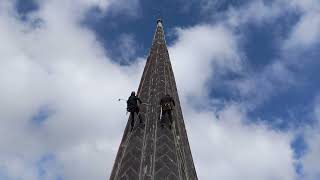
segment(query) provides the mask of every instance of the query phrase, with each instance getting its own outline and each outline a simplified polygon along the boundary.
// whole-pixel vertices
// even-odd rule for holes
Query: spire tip
[[[159,25],[160,23],[162,25],[163,22],[161,18],[159,17],[157,20],[157,24]]]

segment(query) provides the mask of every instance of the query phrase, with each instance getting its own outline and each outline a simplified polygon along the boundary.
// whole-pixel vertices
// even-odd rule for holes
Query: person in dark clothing
[[[173,98],[168,94],[166,94],[160,101],[161,108],[162,108],[161,124],[162,128],[164,126],[164,122],[166,115],[169,119],[169,123],[170,121],[169,126],[171,130],[172,122],[173,122],[172,115],[172,111],[175,105],[175,102]]]
[[[130,112],[131,118],[131,131],[133,130],[134,126],[134,122],[135,122],[134,118],[135,114],[135,112],[140,120],[140,123],[142,123],[142,122],[139,112],[139,110],[138,101],[141,105],[142,101],[135,95],[135,92],[133,91],[127,101],[127,111]]]

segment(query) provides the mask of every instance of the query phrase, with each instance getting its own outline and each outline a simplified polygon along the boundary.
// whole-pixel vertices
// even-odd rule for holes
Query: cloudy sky
[[[160,1],[148,0],[0,0],[0,180],[108,180],[127,119],[124,103],[117,102],[117,98],[126,98],[131,91],[137,89],[155,29],[157,16],[162,15],[171,60],[175,74],[193,156],[199,180],[320,180],[320,174],[320,0],[166,0]]]

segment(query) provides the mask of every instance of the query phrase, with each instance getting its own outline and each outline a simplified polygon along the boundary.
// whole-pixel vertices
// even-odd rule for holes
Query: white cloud
[[[306,152],[304,156],[303,155],[301,159],[301,163],[303,166],[303,175],[304,179],[309,180],[316,180],[320,178],[320,169],[319,165],[320,159],[320,140],[319,142],[320,136],[320,101],[319,96],[315,99],[314,108],[314,116],[316,121],[313,127],[308,127],[304,130],[306,143],[308,147]]]
[[[307,48],[319,42],[320,32],[320,10],[316,12],[308,12],[302,16],[300,20],[293,29],[290,37],[287,41],[286,44],[287,48],[303,48],[301,49]]]
[[[319,43],[320,30],[320,20],[319,22],[320,16],[319,12],[320,10],[320,2],[316,0],[306,0],[302,1],[296,0],[278,0],[270,4],[282,4],[282,9],[275,5],[273,9],[278,9],[279,11],[278,15],[283,15],[287,16],[290,12],[300,16],[299,20],[291,28],[291,32],[287,38],[284,42],[283,47],[286,50],[291,50],[296,53],[302,50],[307,49]],[[278,17],[277,15],[273,17]]]
[[[194,27],[185,29],[177,29],[178,40],[169,50],[172,63],[175,70],[178,86],[182,87],[179,92],[186,96],[202,96],[208,93],[206,84],[214,72],[219,68],[228,69],[234,71],[239,71],[241,68],[241,64],[237,44],[237,37],[225,27],[221,25],[214,26],[204,25],[199,25]]]
[[[295,74],[289,67],[301,67],[301,62],[310,63],[312,60],[297,58],[302,54],[304,50],[309,50],[315,48],[319,44],[320,28],[319,13],[320,5],[319,1],[314,0],[300,1],[277,0],[273,1],[267,1],[257,0],[244,3],[240,6],[231,6],[224,12],[217,15],[215,11],[211,11],[211,13],[219,23],[224,24],[230,32],[235,32],[240,37],[240,41],[246,38],[246,26],[253,24],[269,29],[268,24],[277,23],[275,26],[280,23],[287,23],[284,19],[290,17],[294,14],[300,17],[294,25],[288,26],[289,32],[285,36],[281,36],[280,33],[275,33],[278,48],[277,57],[268,60],[269,64],[265,65],[262,70],[257,71],[247,66],[244,62],[242,65],[243,71],[242,78],[231,81],[226,81],[227,88],[232,90],[235,94],[250,102],[245,103],[254,109],[275,93],[280,92],[294,86],[299,86],[302,82],[297,81]],[[216,8],[220,4],[210,0],[202,0],[209,5],[212,4],[212,8]],[[207,5],[204,11],[209,13]],[[276,27],[270,27],[273,31]],[[242,50],[240,46],[238,52]],[[258,59],[253,61],[259,61]]]
[[[292,138],[287,134],[272,130],[262,124],[245,124],[244,121],[247,121],[246,116],[237,106],[232,105],[221,111],[216,114],[208,112],[188,112],[184,115],[188,121],[189,133],[196,165],[198,171],[199,179],[217,179],[230,180],[245,179],[252,180],[256,179],[263,180],[291,180],[295,179],[295,171],[293,165],[294,162],[292,150],[289,145]]]
[[[258,1],[253,1],[240,8],[236,8],[232,7],[228,10],[226,14],[227,16],[227,21],[230,25],[235,26],[239,26],[245,24],[251,23],[256,24],[262,24],[266,22],[274,20],[277,17],[286,11],[285,4],[284,5],[281,1],[273,1],[272,3],[268,3],[264,1],[260,0],[256,0]]]
[[[54,179],[54,175],[60,175],[68,179],[106,179],[110,173],[126,120],[124,105],[116,102],[117,98],[126,96],[132,89],[136,89],[142,72],[143,60],[139,59],[137,63],[125,68],[113,63],[96,40],[93,32],[78,24],[88,7],[99,6],[106,8],[111,1],[50,1],[40,2],[40,9],[32,14],[29,22],[22,22],[16,19],[12,11],[8,11],[7,6],[2,6],[0,13],[0,42],[0,52],[1,56],[0,65],[0,118],[2,122],[0,128],[0,162],[0,168],[12,179]],[[205,98],[208,92],[208,83],[217,70],[242,71],[241,53],[238,46],[238,38],[229,27],[219,24],[217,25],[203,25],[177,30],[178,39],[169,50],[179,89],[195,161],[200,179],[207,180],[216,179],[279,180],[294,179],[293,159],[290,147],[290,135],[270,129],[262,124],[249,124],[245,110],[240,110],[239,105],[230,105],[219,111],[196,111],[193,102],[189,101],[188,96],[197,96],[206,104],[210,103]],[[45,177],[38,177],[37,162],[46,154],[53,154],[55,163],[48,167],[50,174]],[[53,113],[43,122],[34,125],[30,119],[44,106],[49,106]],[[30,21],[41,18],[41,24],[34,29]]]
[[[78,24],[79,18],[82,18],[83,12],[82,5],[75,2],[70,6],[69,2],[48,1],[41,4],[39,11],[31,13],[29,22],[22,22],[16,18],[14,11],[10,10],[13,6],[1,6],[0,24],[1,28],[0,67],[0,94],[1,104],[0,117],[1,121],[0,134],[0,167],[9,179],[55,179],[54,175],[60,175],[69,179],[105,179],[112,164],[126,119],[124,105],[116,101],[118,97],[126,97],[129,92],[137,87],[142,67],[140,61],[130,67],[131,74],[124,68],[112,63],[109,58],[105,55],[101,45],[97,42],[93,33]],[[49,173],[57,171],[52,175],[46,175],[46,177],[39,177],[38,168],[40,159],[47,154],[52,154],[57,164],[49,169]],[[49,106],[53,113],[43,122],[36,124],[30,119],[44,106]],[[32,20],[41,18],[41,24],[37,28],[32,27]],[[71,15],[77,11],[81,14]]]
[[[295,77],[288,67],[297,60],[288,58],[286,54],[299,54],[303,48],[308,49],[319,42],[319,25],[318,21],[319,3],[315,1],[293,1],[289,2],[280,0],[267,3],[260,1],[254,1],[241,9],[231,8],[227,14],[228,19],[220,19],[220,23],[225,24],[227,34],[222,35],[213,31],[209,31],[196,33],[197,28],[185,31],[189,33],[190,41],[183,43],[186,34],[180,33],[181,37],[170,51],[174,67],[178,69],[181,65],[174,61],[177,56],[179,60],[187,59],[186,66],[185,71],[177,70],[176,76],[179,86],[186,88],[188,84],[193,86],[189,89],[180,89],[184,94],[197,96],[206,95],[207,89],[206,84],[214,72],[215,68],[212,64],[214,58],[206,58],[208,45],[204,42],[214,43],[216,36],[221,37],[223,42],[228,42],[229,37],[236,45],[236,36],[232,32],[234,28],[252,23],[259,24],[274,20],[288,13],[301,13],[301,19],[292,27],[288,38],[282,41],[280,46],[284,57],[280,57],[266,67],[263,71],[256,72],[237,82],[230,88],[237,88],[244,97],[256,101],[253,105],[257,106],[273,94],[296,84]],[[239,123],[235,126],[228,124],[233,122],[236,117],[249,121],[244,114],[239,113],[229,118],[214,118],[218,114],[207,111],[194,113],[190,106],[190,101],[184,100],[185,116],[191,131],[190,139],[200,179],[296,179],[295,171],[293,167],[295,162],[290,144],[291,139],[287,134],[270,130],[263,126]],[[302,163],[305,174],[304,178],[312,180],[319,179],[319,170],[318,166],[319,158],[319,134],[318,130],[314,130],[307,138],[310,149],[303,158]],[[235,51],[239,56],[239,49],[231,47],[231,51],[225,50],[231,54]],[[269,154],[260,153],[260,146],[265,147]],[[203,60],[199,66],[193,55]],[[190,74],[201,74],[194,80]],[[245,106],[252,106],[247,102],[243,102]],[[224,109],[230,116],[229,108]],[[201,37],[209,37],[203,41]],[[251,140],[252,136],[258,139]],[[208,102],[202,101],[203,105]],[[249,151],[250,157],[246,156]],[[210,42],[211,36],[214,40]],[[210,72],[204,75],[203,72]],[[190,48],[186,48],[188,43]],[[205,44],[203,48],[200,44]]]
[[[272,22],[276,20],[280,17],[283,19],[294,14],[300,17],[298,21],[291,27],[291,32],[287,38],[283,45],[285,49],[293,49],[293,53],[296,50],[308,48],[318,43],[319,43],[320,29],[320,2],[317,0],[283,0],[265,1],[261,0],[249,1],[244,3],[240,6],[230,5],[226,11],[218,14],[216,10],[214,10],[225,3],[220,3],[215,0],[202,0],[202,9],[206,14],[214,17],[214,19],[218,19],[223,22],[234,27],[239,28],[239,26],[250,24],[257,24],[259,25],[264,24],[267,22]],[[222,17],[221,14],[225,14]],[[232,2],[229,4],[233,4]]]
[[[283,60],[275,60],[275,61],[265,66],[263,70],[256,72],[247,73],[246,76],[242,79],[229,82],[228,83],[229,86],[244,99],[243,104],[252,110],[260,106],[273,95],[280,92],[284,92],[290,88],[298,84],[298,82],[296,82],[294,74],[288,69],[288,64]]]
[[[131,16],[135,16],[139,14],[140,2],[139,0],[130,0],[132,1],[124,0],[47,0],[43,1],[37,1],[37,3],[41,4],[41,6],[47,5],[51,6],[55,6],[56,5],[61,7],[62,8],[69,8],[69,10],[73,9],[74,13],[78,13],[77,14],[73,14],[73,16],[77,16],[86,14],[84,12],[89,9],[92,8],[97,8],[103,12],[103,13],[108,14],[116,15],[123,14]]]
[[[290,146],[291,138],[290,134],[269,129],[265,124],[251,124],[249,119],[246,115],[246,111],[245,107],[241,108],[241,104],[226,105],[221,111],[214,107],[214,111],[202,109],[201,112],[194,107],[198,105],[193,98],[191,102],[188,96],[194,96],[200,99],[202,105],[208,105],[211,100],[206,98],[208,87],[212,87],[212,84],[208,85],[208,81],[215,75],[217,70],[224,71],[231,70],[237,72],[241,71],[242,66],[241,57],[238,47],[238,37],[225,27],[220,25],[212,26],[199,25],[194,27],[178,30],[178,37],[177,41],[169,50],[178,85],[178,89],[180,93],[185,119],[187,126],[193,155],[199,178],[204,180],[219,179],[229,180],[242,179],[254,180],[255,179],[268,180],[272,179],[279,180],[294,180],[295,176],[293,152]],[[279,67],[273,67],[274,71],[278,71]]]
[[[304,179],[309,180],[316,180],[320,178],[320,167],[319,169],[320,156],[319,151],[320,153],[320,141],[319,143],[320,135],[320,129],[319,127],[315,129],[308,129],[309,132],[306,132],[306,142],[308,146],[308,149],[305,155],[302,157],[301,162],[303,166],[303,173]]]

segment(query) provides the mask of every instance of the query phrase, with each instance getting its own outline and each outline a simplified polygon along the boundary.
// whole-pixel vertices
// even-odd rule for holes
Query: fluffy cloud
[[[226,180],[247,179],[252,179],[268,180],[272,179],[279,180],[291,180],[295,179],[295,171],[293,165],[294,162],[292,149],[287,145],[290,144],[291,138],[288,134],[271,130],[266,126],[262,124],[244,124],[248,117],[236,106],[232,105],[215,114],[208,112],[198,112],[186,113],[187,118],[191,133],[190,140],[193,144],[193,152],[200,180],[201,179],[222,179]],[[196,118],[197,122],[193,122]]]
[[[10,1],[1,1],[0,20],[0,42],[0,52],[1,56],[0,67],[0,118],[2,122],[0,128],[0,176],[9,179],[55,179],[60,176],[66,179],[105,179],[110,173],[126,120],[124,105],[115,101],[120,97],[126,97],[128,92],[137,87],[145,60],[141,58],[134,64],[124,67],[113,63],[97,40],[93,32],[79,23],[88,9],[95,7],[114,12],[133,7],[126,1],[70,1],[50,0],[39,2],[40,9],[31,13],[26,21],[19,20]],[[219,71],[241,72],[243,67],[242,56],[239,47],[239,38],[226,22],[213,25],[198,25],[188,28],[177,28],[177,39],[169,50],[179,89],[195,161],[200,179],[208,180],[213,178],[231,180],[236,179],[289,180],[295,178],[292,150],[290,146],[291,137],[290,133],[276,131],[263,124],[251,124],[245,110],[235,103],[225,104],[223,110],[212,107],[198,111],[196,99],[190,100],[190,96],[201,100],[201,104],[209,105],[212,99],[207,100],[210,80]],[[277,72],[283,72],[280,65],[270,68]],[[42,111],[46,112],[44,118],[37,120],[36,118]],[[130,43],[125,45],[130,49]],[[259,4],[262,9],[264,4]]]
[[[307,127],[304,132],[305,132],[305,136],[307,147],[308,145],[307,150],[304,156],[302,156],[301,161],[301,162],[303,166],[303,173],[302,175],[304,179],[309,180],[315,180],[320,178],[320,170],[319,166],[320,156],[319,151],[320,153],[320,144],[319,140],[320,136],[320,101],[319,96],[317,97],[315,101],[313,114],[316,120],[315,125],[312,127]]]
[[[169,48],[170,55],[178,85],[178,89],[183,103],[184,115],[188,129],[191,146],[196,166],[198,173],[199,179],[223,179],[227,180],[244,179],[260,179],[264,180],[275,179],[285,179],[290,180],[295,179],[293,152],[290,146],[291,138],[289,134],[271,130],[267,125],[245,123],[250,121],[246,114],[246,110],[242,108],[240,104],[226,104],[222,110],[212,107],[216,110],[197,110],[197,99],[200,99],[200,104],[205,107],[210,107],[210,101],[206,95],[212,84],[208,84],[211,78],[217,74],[217,71],[230,71],[237,72],[242,71],[241,53],[239,53],[239,38],[231,31],[224,26],[220,25],[212,26],[201,25],[190,28],[182,29],[177,29],[178,37],[177,42]],[[195,97],[190,100],[189,96]],[[191,77],[189,74],[195,74]]]
[[[249,103],[245,101],[241,102],[242,107],[249,107],[251,110],[255,108],[280,90],[297,85],[294,73],[288,67],[299,67],[301,64],[301,60],[296,58],[306,50],[313,49],[319,42],[319,31],[318,14],[320,6],[318,1],[291,1],[279,0],[270,2],[262,1],[250,1],[245,5],[240,7],[232,7],[227,10],[222,19],[215,17],[222,17],[214,13],[215,18],[226,25],[229,32],[236,31],[240,28],[250,24],[262,25],[266,23],[274,22],[278,19],[291,13],[300,15],[300,19],[289,28],[289,36],[285,37],[278,37],[281,39],[280,44],[281,55],[261,71],[247,74],[243,79],[230,82],[230,88],[237,89],[243,99],[249,99]],[[239,179],[295,179],[294,170],[292,166],[294,162],[289,155],[291,151],[288,145],[290,141],[285,134],[275,133],[283,140],[278,142],[283,148],[276,148],[280,153],[286,154],[286,159],[279,162],[286,162],[277,168],[288,167],[281,173],[274,172],[272,173],[266,173],[268,167],[263,163],[254,166],[258,172],[259,166],[266,171],[259,173],[264,175],[260,177],[256,176],[254,172],[246,173],[246,169],[242,169],[245,165],[241,164],[241,161],[229,164],[226,173],[218,174],[224,171],[218,171],[215,176],[219,179],[236,179],[242,177]],[[309,148],[302,160],[302,166],[304,173],[301,178],[310,179],[319,179],[319,169],[317,165],[319,161],[318,155],[319,149],[319,129],[316,127],[309,129],[304,129],[305,132],[311,131],[306,135],[307,143]],[[214,119],[217,113],[211,114],[207,112],[197,113],[203,116],[194,119],[211,119],[211,133],[198,135],[198,139],[202,138],[210,141],[214,135],[221,137],[228,137],[228,133],[221,135],[214,129],[215,125],[222,127],[226,127],[220,123],[229,121],[225,119],[220,122],[220,118]],[[198,152],[206,148],[212,152],[203,153],[206,158],[211,157],[215,154],[225,155],[222,160],[229,159],[226,157],[233,157],[230,159],[237,159],[235,152],[228,154],[226,150],[219,152],[213,150],[220,148],[209,143],[205,146],[193,152]],[[215,163],[209,163],[197,171],[203,170],[207,167],[216,167],[207,170],[207,177],[214,177],[214,170],[218,169]],[[246,137],[243,139],[251,139],[245,135],[247,131],[242,131],[242,134],[237,134],[226,130],[235,139],[239,140],[235,144],[242,141],[236,137]],[[192,133],[192,135],[202,132],[210,132],[209,123],[206,123],[200,128],[205,130]],[[248,145],[241,143],[239,150],[239,155]],[[230,169],[239,169],[240,172],[235,175],[231,173]],[[195,123],[191,123],[191,119],[187,118],[192,127],[200,126]],[[265,131],[265,136],[268,137],[272,131]],[[208,1],[207,5],[212,3],[217,5],[216,1]],[[242,119],[247,119],[241,114],[237,114]],[[255,145],[251,144],[249,146],[254,150]],[[270,145],[273,146],[275,142],[269,141]],[[201,143],[197,143],[196,147],[201,147]],[[211,8],[205,7],[206,13]],[[271,177],[267,175],[273,174],[277,177]],[[249,152],[259,152],[258,149]],[[207,162],[213,162],[217,159],[213,159]],[[261,138],[259,142],[265,142]],[[258,160],[262,162],[266,162],[262,159]],[[236,116],[229,119],[236,119]],[[253,129],[260,129],[259,126]],[[200,125],[202,121],[197,121]],[[241,129],[241,124],[237,128]],[[274,163],[272,166],[277,167]],[[228,111],[228,108],[223,110]],[[203,172],[204,177],[206,173]]]
[[[275,26],[280,23],[286,24],[281,31],[286,28],[289,29],[285,36],[278,32],[273,36],[276,36],[278,49],[277,56],[273,59],[269,59],[267,64],[261,71],[257,72],[249,68],[244,62],[243,69],[242,78],[227,82],[227,86],[234,91],[233,93],[240,96],[242,99],[246,99],[251,102],[246,102],[253,109],[262,104],[267,99],[274,94],[281,91],[286,90],[291,87],[300,85],[291,67],[300,68],[302,60],[306,65],[311,63],[307,56],[303,61],[299,56],[309,50],[315,49],[319,43],[320,28],[319,19],[320,2],[314,0],[300,1],[277,0],[269,2],[260,0],[257,1],[249,1],[239,6],[230,6],[225,12],[218,14],[212,13],[216,20],[223,24],[232,32],[237,32],[237,36],[246,39],[246,28],[253,24],[257,27],[269,28],[274,30],[274,27],[270,27],[270,23]],[[289,18],[292,16],[298,16],[297,21],[291,24],[287,24],[284,19]],[[204,0],[208,5],[217,1]],[[209,13],[207,8],[211,8],[206,6],[204,11]]]
[[[196,167],[198,172],[199,179],[222,179],[226,180],[245,179],[260,179],[264,180],[275,179],[281,180],[285,179],[290,180],[295,179],[295,174],[293,153],[290,144],[292,138],[290,134],[273,130],[264,124],[251,124],[245,108],[241,108],[241,105],[236,103],[224,104],[224,108],[220,109],[216,107],[208,108],[212,100],[207,97],[208,89],[213,85],[208,83],[212,77],[216,75],[218,70],[223,71],[242,72],[241,52],[239,54],[239,38],[231,31],[227,27],[220,25],[211,26],[203,25],[197,26],[185,29],[177,29],[178,39],[169,50],[178,85],[178,89],[180,94],[191,145]],[[206,108],[200,110],[196,107],[200,104]]]
[[[320,135],[320,131],[318,126],[317,128],[313,129],[308,129],[309,132],[305,133],[307,134],[305,138],[306,138],[306,142],[308,145],[308,149],[306,153],[301,160],[301,162],[303,166],[303,178],[307,180],[316,180],[320,178],[320,170],[319,165],[320,157],[319,159],[320,145],[319,141]]]
[[[239,71],[241,68],[241,64],[237,44],[237,37],[228,29],[222,25],[211,26],[209,25],[201,25],[190,28],[184,29],[176,29],[178,38],[176,43],[170,48],[170,55],[173,66],[176,72],[178,86],[185,87],[180,89],[184,96],[200,96],[208,93],[206,84],[214,72],[221,68],[235,71]]]
[[[300,19],[297,23],[293,28],[289,38],[288,39],[286,43],[286,48],[302,49],[309,48],[317,43],[319,43],[320,29],[320,2],[318,1],[310,0],[306,0],[308,1],[292,1],[291,4],[292,7],[295,8],[302,14]]]
[[[24,22],[20,21],[9,3],[1,7],[0,23],[1,29],[1,45],[0,78],[1,88],[0,93],[1,105],[1,137],[0,164],[1,174],[9,179],[56,179],[56,176],[61,176],[67,179],[104,179],[107,173],[106,169],[110,170],[120,138],[126,117],[124,107],[116,101],[118,97],[125,97],[129,91],[137,86],[142,67],[139,63],[130,67],[130,71],[111,62],[91,31],[83,27],[78,23],[80,15],[73,16],[75,6],[82,13],[82,5],[68,6],[68,2],[62,3],[54,1],[41,2],[39,11],[30,13],[29,21]],[[34,119],[44,109],[48,109],[48,116],[40,120]],[[41,23],[34,27],[34,21]],[[42,160],[49,156],[49,160]]]

